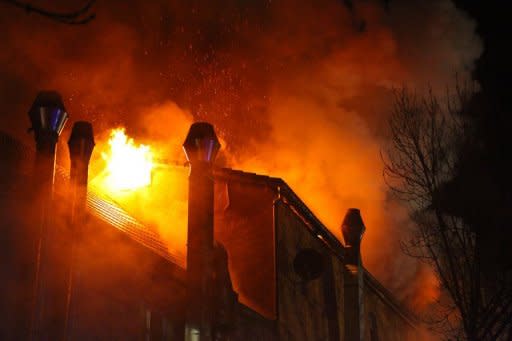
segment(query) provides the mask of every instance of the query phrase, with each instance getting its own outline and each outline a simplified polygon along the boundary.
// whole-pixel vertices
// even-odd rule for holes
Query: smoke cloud
[[[392,102],[391,89],[404,84],[420,88],[428,84],[439,91],[453,83],[455,74],[468,75],[482,50],[481,42],[475,34],[475,23],[449,0],[339,1],[249,1],[233,0],[188,2],[190,1],[118,1],[98,2],[95,8],[97,19],[87,25],[78,27],[65,26],[3,5],[0,14],[0,30],[5,33],[0,54],[0,97],[3,104],[2,126],[25,140],[28,119],[20,119],[30,105],[38,89],[53,88],[61,92],[72,118],[92,120],[100,142],[114,126],[125,126],[129,134],[155,146],[167,158],[183,162],[180,145],[192,120],[207,120],[215,125],[224,142],[222,160],[227,166],[282,177],[341,240],[339,225],[348,207],[360,207],[367,229],[363,242],[363,257],[366,267],[389,288],[413,306],[421,308],[431,301],[437,289],[433,275],[420,264],[401,253],[398,242],[408,237],[408,219],[404,208],[388,198],[382,176],[381,147],[386,141],[386,119]],[[60,5],[51,1],[51,7],[65,8],[74,4],[62,1]]]

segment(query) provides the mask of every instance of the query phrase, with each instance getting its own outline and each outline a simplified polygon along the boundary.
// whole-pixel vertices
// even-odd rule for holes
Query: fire
[[[146,229],[158,233],[160,238],[165,242],[169,252],[179,264],[184,265],[186,252],[188,212],[188,182],[189,168],[184,166],[184,155],[181,150],[182,138],[186,133],[191,123],[191,119],[179,124],[175,124],[166,130],[165,136],[156,134],[158,139],[146,136],[145,145],[129,136],[124,128],[111,129],[100,135],[95,148],[99,153],[92,156],[91,163],[91,179],[89,183],[89,187],[95,195],[121,209]],[[174,110],[174,107],[165,107],[166,112]],[[150,110],[148,115],[153,114]]]
[[[114,190],[133,190],[147,186],[151,183],[151,173],[154,166],[152,151],[149,146],[141,144],[137,145],[134,140],[126,135],[124,127],[111,130],[109,142],[108,140],[109,151],[101,154],[106,163],[106,169],[107,175],[105,181],[105,185]]]

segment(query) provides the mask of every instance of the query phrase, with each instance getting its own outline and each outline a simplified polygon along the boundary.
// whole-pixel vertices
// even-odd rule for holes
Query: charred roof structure
[[[0,226],[2,234],[0,273],[0,339],[5,340],[288,340],[417,340],[416,319],[362,266],[359,246],[365,227],[358,209],[349,209],[341,227],[346,244],[341,243],[318,219],[282,179],[215,167],[214,160],[220,146],[212,126],[206,123],[194,123],[183,145],[190,163],[189,190],[188,248],[186,256],[169,248],[156,231],[146,226],[94,188],[87,185],[87,164],[94,146],[92,127],[88,122],[76,122],[69,143],[72,161],[70,172],[52,162],[37,163],[37,152],[0,131]],[[31,116],[35,119],[52,110],[31,108]],[[57,126],[61,133],[64,123],[60,117]]]

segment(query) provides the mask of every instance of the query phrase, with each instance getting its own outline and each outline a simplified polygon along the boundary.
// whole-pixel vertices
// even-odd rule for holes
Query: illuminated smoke
[[[284,178],[338,237],[341,219],[347,207],[359,207],[368,228],[362,244],[365,265],[387,286],[416,306],[422,305],[418,300],[424,292],[433,292],[435,285],[419,263],[401,254],[398,240],[407,238],[408,218],[403,208],[388,199],[382,179],[379,153],[386,136],[385,124],[390,106],[392,87],[404,84],[419,88],[429,83],[439,92],[451,84],[456,73],[463,77],[471,72],[474,62],[481,52],[481,45],[474,32],[475,24],[448,0],[353,1],[352,10],[338,0],[300,1],[244,1],[234,0],[189,2],[190,1],[111,1],[97,3],[97,20],[84,27],[66,27],[20,12],[1,10],[0,19],[4,47],[0,52],[1,72],[0,93],[5,113],[12,113],[3,123],[23,137],[27,124],[19,118],[39,88],[56,88],[62,92],[72,118],[92,120],[96,131],[105,134],[113,127],[121,125],[157,150],[166,150],[162,157],[183,162],[180,146],[192,119],[209,120],[225,141],[220,161],[228,165]],[[166,214],[150,218],[156,222],[171,218]],[[148,110],[159,114],[147,115]]]

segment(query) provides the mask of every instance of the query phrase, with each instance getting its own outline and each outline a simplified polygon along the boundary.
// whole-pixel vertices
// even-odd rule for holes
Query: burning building
[[[35,152],[7,134],[0,133],[0,198],[1,226],[3,235],[0,291],[1,339],[14,340],[278,340],[410,340],[419,338],[415,318],[365,269],[361,261],[360,245],[365,228],[359,209],[349,209],[341,225],[343,243],[332,234],[282,179],[216,167],[215,158],[220,145],[212,126],[206,123],[193,123],[184,144],[189,166],[188,223],[186,255],[168,246],[157,231],[137,220],[115,202],[87,184],[89,159],[95,145],[91,123],[75,122],[69,141],[71,168],[69,172],[55,163],[56,144],[68,115],[56,92],[42,92],[29,112],[36,139]]]

